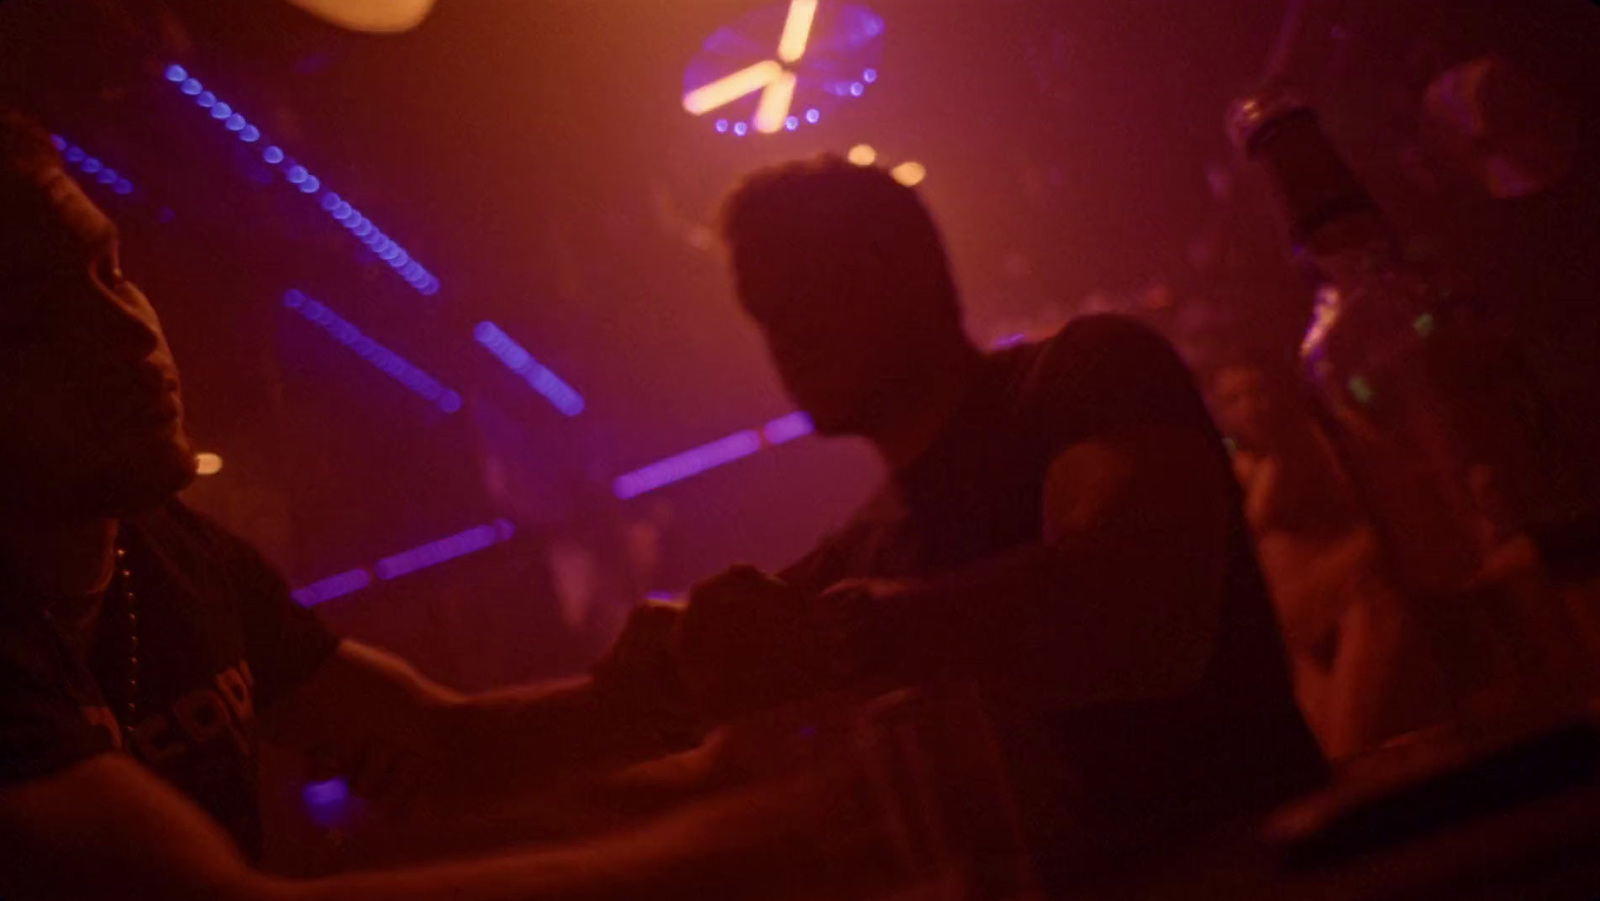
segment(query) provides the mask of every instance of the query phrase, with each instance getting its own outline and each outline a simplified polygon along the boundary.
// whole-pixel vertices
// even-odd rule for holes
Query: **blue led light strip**
[[[492,322],[483,321],[473,330],[476,341],[520,377],[566,416],[575,416],[583,411],[586,402],[578,392],[531,356],[525,349]]]
[[[324,191],[321,180],[267,139],[256,125],[208,90],[181,65],[171,64],[165,71],[165,78],[241,141],[248,144],[260,144],[262,159],[282,173],[286,181],[306,195],[321,194],[320,207],[385,262],[416,290],[425,295],[434,295],[441,289],[439,280],[348,202],[332,191]]]
[[[115,194],[125,196],[133,194],[136,188],[128,179],[79,146],[72,143],[60,135],[51,134],[51,142],[61,153],[66,164],[84,176],[86,181],[92,181],[108,188]]]
[[[297,289],[290,289],[284,293],[284,305],[298,312],[309,321],[319,326],[359,356],[412,391],[428,400],[444,413],[454,413],[462,407],[462,399],[458,393],[442,385],[438,380],[372,339],[323,304],[311,298]]]
[[[511,522],[502,518],[380,559],[371,569],[357,568],[310,584],[292,592],[291,596],[303,606],[308,607],[361,590],[371,585],[375,574],[378,579],[390,580],[485,549],[510,539],[516,530]]]
[[[813,429],[810,419],[801,411],[772,420],[759,429],[748,429],[681,453],[617,477],[613,483],[613,494],[620,499],[630,499],[756,453],[764,447],[776,446],[812,433]]]

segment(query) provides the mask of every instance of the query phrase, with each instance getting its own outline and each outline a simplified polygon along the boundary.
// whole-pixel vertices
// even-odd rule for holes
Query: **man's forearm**
[[[188,798],[132,760],[108,752],[51,776],[0,791],[0,895],[21,898],[73,898],[95,901],[154,898],[193,901],[601,901],[629,898],[773,897],[792,886],[817,888],[817,866],[839,858],[822,846],[864,819],[838,815],[839,806],[821,786],[795,783],[726,796],[668,815],[636,830],[611,834],[590,842],[434,866],[413,867],[306,880],[283,879],[253,870],[223,829]]]
[[[535,785],[659,753],[670,735],[666,697],[652,697],[652,680],[607,674],[597,680],[582,678],[466,696],[431,681],[392,654],[347,639],[336,654],[286,698],[264,713],[262,735],[272,741],[309,752],[315,772],[346,775],[354,792],[374,801],[405,806],[411,798],[448,809],[459,804],[504,798]]]
[[[444,783],[464,795],[504,795],[560,777],[634,762],[682,747],[686,740],[643,704],[605,690],[586,676],[539,685],[518,687],[467,697],[440,710],[434,728],[440,732],[440,758],[432,762]]]
[[[353,874],[309,881],[261,879],[236,901],[478,901],[605,901],[646,897],[657,899],[757,898],[772,901],[817,888],[819,876],[811,847],[816,841],[797,841],[799,832],[818,823],[796,822],[793,790],[785,785],[765,787],[700,803],[635,830],[575,845],[433,866]]]
[[[570,848],[408,869],[367,872],[307,881],[263,879],[240,901],[435,901],[442,898],[463,901],[602,901],[648,895],[653,898],[704,897],[704,887],[662,863],[625,859],[637,849],[618,849],[613,845]]]

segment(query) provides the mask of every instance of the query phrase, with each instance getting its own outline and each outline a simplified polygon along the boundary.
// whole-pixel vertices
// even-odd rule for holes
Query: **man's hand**
[[[677,642],[685,610],[681,604],[647,600],[633,609],[620,635],[591,671],[596,696],[619,715],[632,718],[634,729],[655,734],[663,751],[691,747],[703,737],[705,730],[678,668]]]
[[[722,721],[822,692],[827,686],[825,661],[827,650],[810,612],[812,597],[753,567],[740,565],[695,586],[678,635],[681,668],[689,690],[707,713]]]
[[[811,608],[811,616],[826,652],[823,664],[834,682],[841,685],[858,684],[886,675],[891,665],[888,633],[892,621],[905,613],[901,600],[916,586],[904,581],[870,577],[854,577],[835,583],[816,598]]]
[[[597,685],[604,685],[606,691],[629,694],[652,691],[664,674],[669,675],[675,666],[674,645],[684,610],[680,605],[662,601],[646,600],[633,608],[621,633],[590,672]]]

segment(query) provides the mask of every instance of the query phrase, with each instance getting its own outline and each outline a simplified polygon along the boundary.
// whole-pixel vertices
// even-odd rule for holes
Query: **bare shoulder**
[[[1176,515],[1187,514],[1213,524],[1226,514],[1233,498],[1231,468],[1224,454],[1203,431],[1171,424],[1153,423],[1106,432],[1068,446],[1054,457],[1046,473],[1043,503],[1046,542],[1104,527],[1151,528]]]

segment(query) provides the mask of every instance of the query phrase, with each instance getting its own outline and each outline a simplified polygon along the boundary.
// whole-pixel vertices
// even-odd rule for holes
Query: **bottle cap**
[[[1226,124],[1232,142],[1267,171],[1289,220],[1291,236],[1299,245],[1334,221],[1375,211],[1375,204],[1324,133],[1313,110],[1288,91],[1273,86],[1231,104]]]
[[[1315,122],[1315,113],[1295,95],[1280,87],[1267,87],[1247,97],[1236,100],[1229,108],[1226,119],[1226,129],[1231,143],[1248,156],[1252,156],[1271,131],[1286,119],[1308,117]]]

